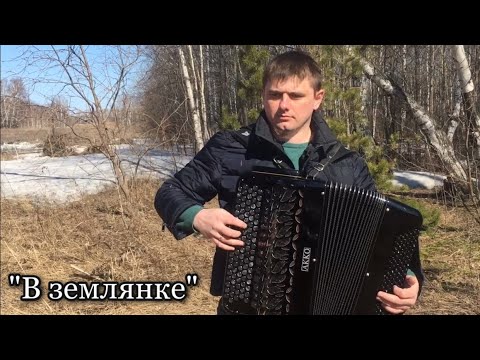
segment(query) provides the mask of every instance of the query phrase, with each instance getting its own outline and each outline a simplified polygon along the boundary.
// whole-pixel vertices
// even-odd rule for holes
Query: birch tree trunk
[[[405,90],[407,87],[407,45],[403,45],[402,50],[402,69],[403,81],[402,85]],[[400,136],[403,137],[404,129],[404,127],[406,123],[406,114],[407,116],[406,109],[402,106],[401,113]]]
[[[456,87],[455,85],[454,94],[454,109],[450,119],[447,132],[447,136],[450,142],[453,144],[454,135],[459,123],[461,103],[462,99],[461,92],[461,88],[459,83],[458,82]]]
[[[202,149],[204,145],[201,125],[199,113],[198,109],[196,105],[192,89],[192,85],[187,66],[183,50],[180,45],[178,48],[179,56],[180,56],[181,66],[184,82],[187,92],[189,108],[193,119],[195,142],[196,140],[195,149],[197,153]]]
[[[452,146],[448,139],[446,134],[436,128],[434,119],[431,118],[419,104],[408,95],[398,86],[376,71],[372,65],[366,60],[351,52],[352,56],[358,58],[367,77],[385,92],[390,95],[398,97],[402,101],[412,113],[415,121],[425,135],[428,141],[443,162],[447,170],[452,173],[456,177],[466,181],[467,177],[466,173],[458,160],[457,160]]]
[[[476,112],[474,100],[474,86],[468,61],[466,57],[463,45],[454,45],[453,53],[461,88],[465,114],[467,118],[467,126],[470,133],[471,141],[469,141],[472,145],[476,143],[477,153],[480,157],[480,118]]]
[[[187,45],[190,64],[191,72],[193,76],[193,84],[192,89],[194,97],[195,105],[199,111],[200,117],[201,115],[199,103],[199,98],[198,93],[199,95],[198,84],[198,80],[196,68],[194,61],[193,50],[192,52],[192,47],[191,45]]]
[[[203,122],[204,128],[204,141],[208,141],[211,135],[207,119],[207,112],[205,98],[205,84],[204,67],[204,63],[203,50],[202,45],[199,45],[200,65],[199,83],[200,99],[200,105]]]

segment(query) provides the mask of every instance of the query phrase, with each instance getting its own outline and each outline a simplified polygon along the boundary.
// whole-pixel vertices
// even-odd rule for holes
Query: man
[[[161,186],[155,200],[155,207],[169,229],[178,240],[196,232],[201,233],[204,237],[213,241],[217,245],[212,272],[211,293],[217,296],[222,294],[226,254],[242,244],[240,230],[246,228],[246,224],[232,215],[237,181],[242,173],[256,166],[296,169],[299,175],[326,181],[330,180],[374,191],[375,185],[364,160],[356,153],[348,150],[339,143],[324,121],[319,110],[325,94],[321,86],[321,73],[319,67],[311,57],[301,52],[292,51],[277,56],[266,66],[263,82],[263,100],[264,110],[255,123],[238,131],[223,131],[216,133],[188,165]],[[393,294],[379,292],[377,297],[387,311],[396,314],[403,313],[415,304],[421,287],[422,277],[419,258],[412,268],[413,272],[406,279],[406,288],[395,288]],[[218,195],[221,209],[203,209],[203,204]],[[218,314],[226,313],[220,300]]]

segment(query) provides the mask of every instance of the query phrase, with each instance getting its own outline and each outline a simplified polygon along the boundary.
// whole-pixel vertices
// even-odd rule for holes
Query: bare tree
[[[10,128],[19,126],[24,122],[26,110],[29,104],[29,98],[26,86],[22,78],[16,77],[9,80],[3,80],[1,84],[1,109],[0,113],[1,117],[1,121],[0,126]]]
[[[50,50],[43,50],[33,47],[25,54],[26,61],[43,69],[45,74],[55,71],[55,77],[40,77],[35,81],[54,83],[62,85],[62,93],[80,101],[74,108],[72,104],[69,110],[93,126],[97,134],[99,141],[79,134],[74,127],[67,124],[75,135],[88,141],[106,156],[112,166],[115,177],[115,182],[123,199],[120,204],[130,210],[130,193],[126,173],[123,168],[119,153],[113,145],[115,141],[113,130],[119,125],[115,121],[119,98],[124,89],[127,76],[139,60],[141,53],[139,47],[109,46],[101,48],[101,53],[93,53],[89,47],[81,45],[71,45],[64,47],[51,46]]]

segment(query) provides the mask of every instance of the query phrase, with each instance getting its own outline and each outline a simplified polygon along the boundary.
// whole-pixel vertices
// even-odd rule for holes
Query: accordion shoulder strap
[[[344,147],[341,142],[337,142],[331,149],[327,154],[325,158],[322,159],[319,163],[314,166],[313,167],[307,176],[307,178],[310,178],[315,179],[318,174],[323,171],[328,164],[350,151]]]

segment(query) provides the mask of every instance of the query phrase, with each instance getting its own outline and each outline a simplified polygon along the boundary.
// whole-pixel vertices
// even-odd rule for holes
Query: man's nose
[[[279,105],[281,109],[287,109],[289,108],[289,104],[290,98],[289,100],[288,94],[282,94],[282,97]]]

